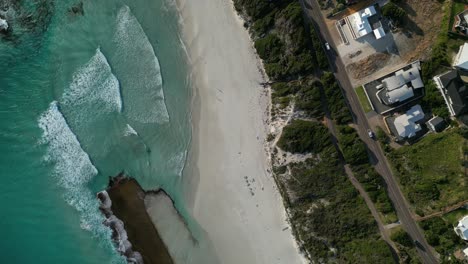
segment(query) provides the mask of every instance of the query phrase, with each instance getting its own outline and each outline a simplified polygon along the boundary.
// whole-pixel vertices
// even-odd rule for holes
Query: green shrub
[[[389,2],[382,7],[382,13],[383,15],[392,19],[396,22],[399,23],[401,23],[406,14],[405,10],[398,6],[394,3],[393,2]]]
[[[265,61],[267,63],[274,63],[279,61],[283,52],[284,52],[284,48],[283,44],[279,38],[274,34],[268,34],[268,35],[255,41],[255,47],[261,59]]]
[[[259,35],[266,34],[269,29],[273,26],[274,22],[274,13],[271,13],[266,16],[254,22],[254,23],[252,27],[253,31]]]
[[[413,247],[413,243],[411,238],[405,230],[401,229],[398,230],[391,234],[391,239],[395,242],[405,247]]]
[[[320,88],[318,84],[315,84],[311,86],[306,86],[301,89],[298,94],[296,98],[296,102],[295,107],[299,110],[305,111],[308,116],[312,117],[316,117],[318,118],[323,116]]]
[[[310,34],[312,42],[315,52],[316,60],[319,67],[323,70],[328,69],[328,59],[322,46],[322,42],[319,37],[317,32],[316,31],[312,25],[310,28]]]
[[[339,136],[339,143],[345,159],[348,164],[355,165],[364,164],[368,162],[368,157],[366,148],[364,144],[360,139],[357,133],[353,128],[346,125],[343,125],[338,127],[340,133]]]
[[[327,129],[321,124],[316,122],[307,121],[301,120],[293,120],[290,124],[283,128],[283,131],[281,137],[278,142],[278,147],[286,151],[293,153],[307,153],[305,152],[317,153],[323,150],[323,148],[331,144],[330,136]]]

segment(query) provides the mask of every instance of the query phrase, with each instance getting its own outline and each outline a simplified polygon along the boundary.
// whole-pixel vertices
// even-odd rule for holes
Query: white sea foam
[[[82,148],[76,136],[69,127],[55,100],[46,111],[39,118],[38,123],[43,132],[41,143],[47,145],[47,152],[44,160],[53,164],[53,176],[57,179],[58,183],[64,190],[64,199],[80,213],[80,225],[83,229],[91,231],[94,236],[108,238],[101,241],[107,246],[113,246],[110,239],[111,231],[102,225],[104,218],[98,210],[100,204],[88,187],[87,189],[87,183],[99,172],[92,163],[88,155]]]
[[[125,111],[129,117],[137,121],[145,123],[163,123],[169,121],[169,117],[165,103],[163,88],[162,86],[163,82],[159,62],[151,44],[143,29],[136,18],[132,14],[128,6],[123,6],[119,11],[117,17],[117,26],[114,38],[117,48],[115,56],[118,61],[125,66],[125,74],[127,78],[122,78],[122,90],[126,107]]]
[[[134,135],[138,135],[138,133],[133,129],[135,128],[131,127],[128,123],[126,126],[126,129],[124,131],[124,135],[127,136]]]
[[[112,72],[109,64],[106,58],[98,47],[94,56],[83,66],[78,69],[73,75],[72,81],[69,88],[64,92],[61,102],[65,105],[73,107],[82,106],[89,104],[101,103],[104,110],[111,111],[116,111],[120,112],[122,109],[122,102],[120,92],[119,82]]]
[[[168,164],[173,172],[177,175],[182,177],[182,173],[185,166],[187,151],[183,151],[172,157],[168,160]]]

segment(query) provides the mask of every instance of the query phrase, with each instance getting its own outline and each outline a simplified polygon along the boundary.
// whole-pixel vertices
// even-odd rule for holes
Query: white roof
[[[393,75],[384,79],[384,80],[381,82],[385,84],[386,89],[390,91],[400,87],[404,85],[406,82],[403,76],[404,75],[398,74],[397,75]]]
[[[387,92],[388,102],[391,104],[404,101],[414,96],[414,93],[412,89],[406,85],[403,86],[397,89],[393,89],[393,90]]]
[[[422,80],[419,76],[419,78],[412,80],[411,83],[413,88],[418,89],[424,87],[424,85]]]
[[[383,28],[381,27],[378,28],[373,30],[374,36],[375,34],[376,39],[379,39],[385,36],[385,32]]]
[[[420,105],[415,105],[404,114],[399,116],[394,120],[394,124],[399,136],[403,138],[410,138],[416,135],[417,132],[421,130],[421,126],[415,122],[422,120],[424,118],[424,114]]]
[[[464,216],[459,222],[457,227],[455,227],[455,230],[458,235],[463,239],[466,240],[468,240],[468,215],[466,216]]]
[[[372,32],[372,29],[370,24],[367,18],[377,13],[374,6],[370,6],[366,8],[354,13],[349,16],[348,17],[349,22],[352,23],[350,25],[352,29],[356,35],[356,38],[358,38],[366,35]]]
[[[460,46],[460,49],[456,57],[455,58],[453,65],[456,67],[463,69],[468,70],[468,43],[464,43],[464,45]]]

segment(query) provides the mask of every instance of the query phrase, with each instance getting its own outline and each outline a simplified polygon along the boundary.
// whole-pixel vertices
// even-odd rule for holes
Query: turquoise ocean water
[[[0,263],[122,263],[110,241],[110,231],[100,224],[103,219],[98,210],[95,193],[106,187],[109,176],[125,171],[138,179],[145,189],[162,187],[170,194],[189,223],[182,203],[181,176],[190,142],[190,85],[185,52],[180,38],[177,12],[169,1],[157,0],[115,0],[83,1],[84,15],[73,15],[68,9],[80,1],[25,0],[21,1],[10,0],[10,9],[0,10],[0,15],[8,18],[12,31],[8,36],[0,36],[0,165],[1,169],[0,200],[2,238],[0,242]]]

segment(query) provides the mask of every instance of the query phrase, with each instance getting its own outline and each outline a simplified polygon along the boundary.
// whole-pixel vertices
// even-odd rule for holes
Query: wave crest
[[[119,11],[117,17],[117,25],[114,39],[117,49],[115,56],[115,60],[119,62],[118,65],[125,65],[125,70],[121,73],[127,77],[121,78],[122,86],[122,90],[126,104],[126,112],[131,119],[144,123],[164,123],[169,121],[169,117],[165,102],[163,87],[162,88],[163,81],[159,61],[147,36],[136,18],[132,13],[128,6],[123,6]]]

